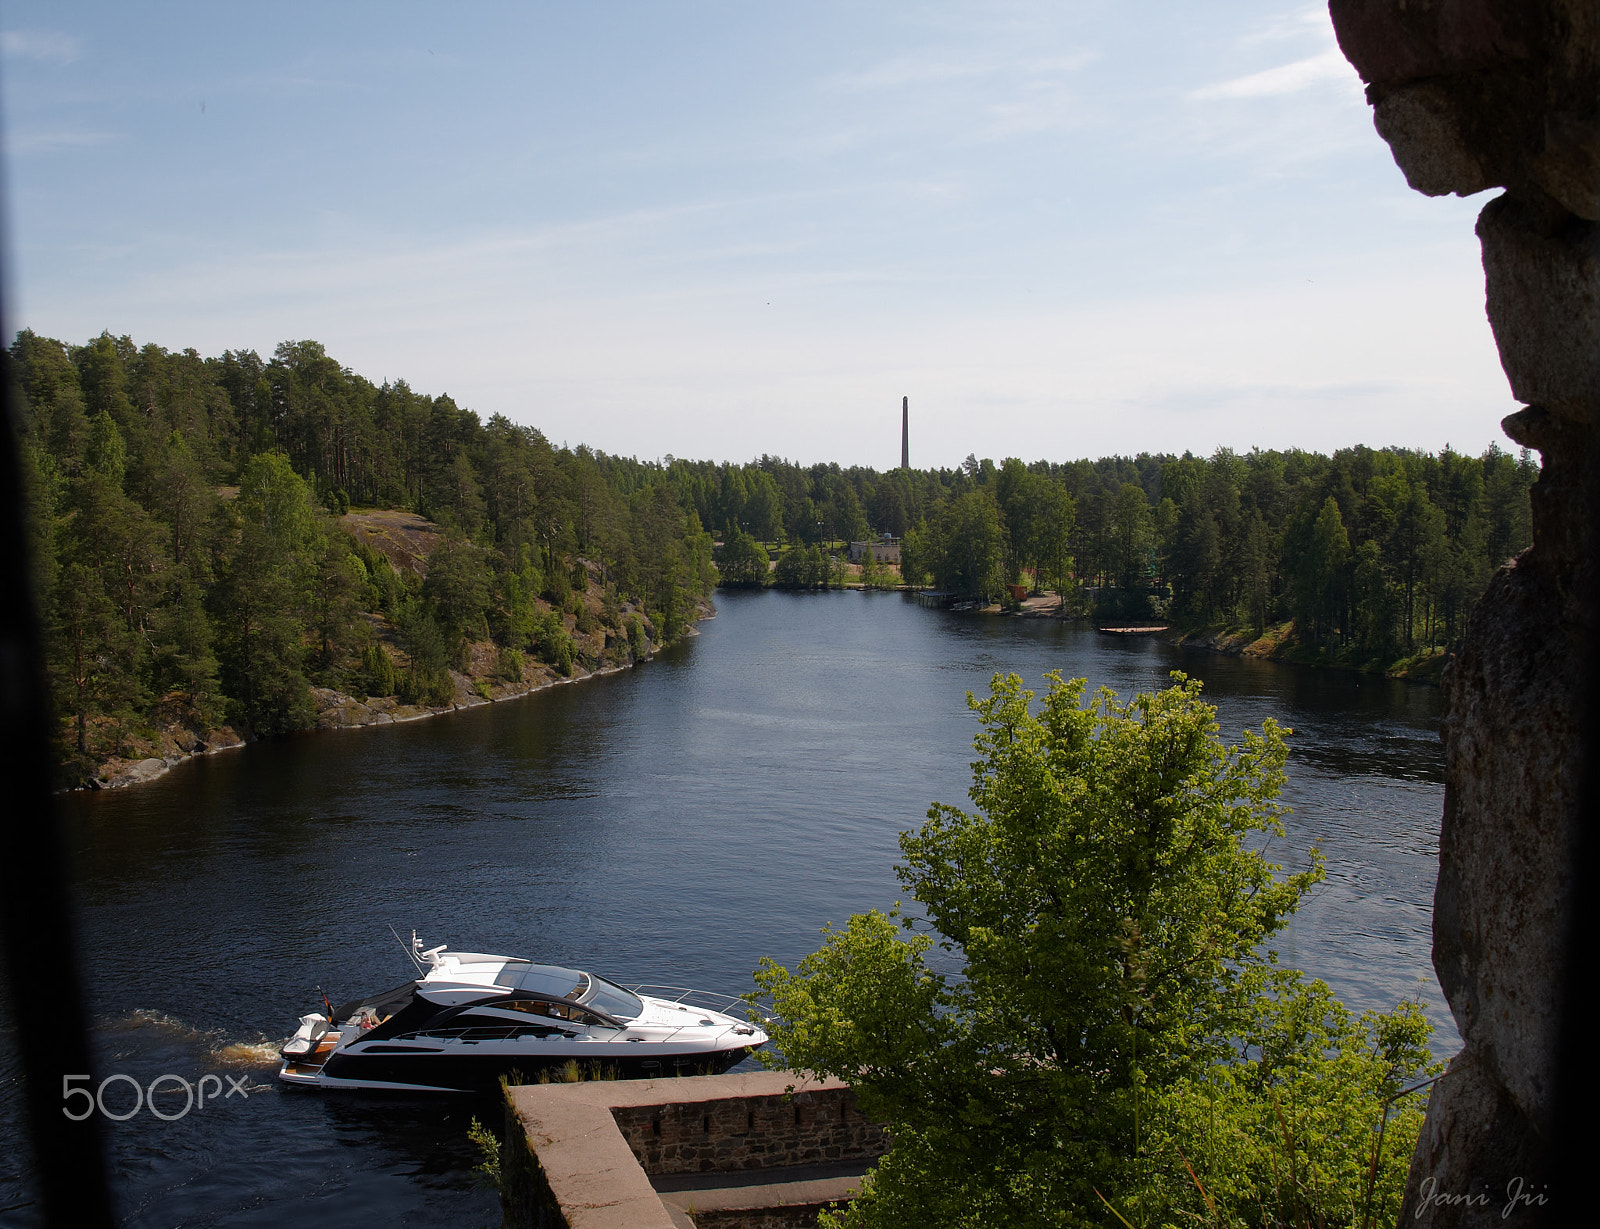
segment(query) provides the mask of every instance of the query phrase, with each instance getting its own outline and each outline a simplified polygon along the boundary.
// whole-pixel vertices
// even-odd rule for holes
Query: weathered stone
[[[1535,1125],[1550,1103],[1562,961],[1562,920],[1570,902],[1570,836],[1576,811],[1579,731],[1573,717],[1581,705],[1583,678],[1572,666],[1584,657],[1580,628],[1564,616],[1559,591],[1542,578],[1531,553],[1499,572],[1472,617],[1462,649],[1447,673],[1446,787],[1433,927],[1436,972],[1466,1042],[1483,1048],[1518,1109]],[[1541,697],[1537,704],[1509,705],[1495,702],[1510,693]]]
[[[1376,124],[1412,186],[1431,195],[1465,193],[1492,186],[1543,191],[1579,217],[1600,221],[1600,181],[1593,124],[1600,64],[1600,7],[1586,0],[1331,0],[1329,7],[1341,48],[1367,84]]]
[[[1505,371],[1517,400],[1541,406],[1557,416],[1591,422],[1600,421],[1600,225],[1575,218],[1552,202],[1530,203],[1508,194],[1491,201],[1481,212],[1476,230],[1482,244],[1488,314]]]
[[[1388,92],[1374,107],[1374,124],[1390,148],[1410,187],[1431,197],[1449,194],[1469,195],[1493,186],[1490,176],[1461,133],[1460,119],[1450,93],[1436,82],[1423,81]]]
[[[1462,647],[1446,676],[1446,794],[1434,919],[1434,964],[1466,1045],[1434,1091],[1411,1169],[1401,1223],[1437,1226],[1564,1223],[1576,1217],[1578,1191],[1553,1189],[1557,1114],[1572,1073],[1586,1069],[1571,1053],[1571,937],[1578,896],[1574,868],[1582,834],[1582,760],[1593,741],[1590,698],[1596,633],[1595,524],[1600,512],[1600,246],[1600,6],[1589,0],[1331,0],[1330,9],[1342,49],[1366,81],[1378,128],[1413,187],[1430,194],[1506,187],[1479,215],[1489,318],[1512,391],[1530,407],[1506,420],[1507,434],[1542,453],[1542,473],[1533,491],[1534,545],[1497,574],[1469,620]]]
[[[1452,1061],[1450,1073],[1437,1084],[1429,1102],[1428,1116],[1412,1161],[1400,1224],[1422,1223],[1437,1227],[1493,1223],[1519,1225],[1530,1224],[1529,1207],[1515,1207],[1516,1218],[1501,1216],[1514,1189],[1549,1194],[1549,1175],[1536,1176],[1543,1159],[1543,1137],[1529,1131],[1526,1118],[1505,1093],[1504,1085],[1479,1047],[1470,1044]]]
[[[243,740],[231,726],[225,726],[216,730],[210,731],[205,738],[205,751],[210,752],[236,748],[243,746]]]
[[[325,688],[311,688],[312,701],[317,709],[316,727],[322,729],[357,727],[375,723],[375,714],[372,708],[351,696]]]
[[[1585,112],[1557,112],[1546,116],[1543,147],[1530,158],[1530,170],[1534,179],[1544,191],[1575,215],[1591,222],[1600,221],[1600,110],[1592,109]]]

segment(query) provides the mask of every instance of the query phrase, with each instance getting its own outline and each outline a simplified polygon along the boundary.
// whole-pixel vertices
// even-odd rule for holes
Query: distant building
[[[850,543],[848,558],[851,563],[859,563],[867,551],[871,551],[876,562],[899,564],[901,559],[901,545],[899,539],[885,534],[882,538],[868,541]]]

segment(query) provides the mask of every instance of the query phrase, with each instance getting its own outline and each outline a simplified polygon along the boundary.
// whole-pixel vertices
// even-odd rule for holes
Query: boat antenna
[[[416,943],[414,930],[412,943],[409,947],[390,923],[389,929],[405,951],[419,973],[423,972],[423,967],[415,951]]]

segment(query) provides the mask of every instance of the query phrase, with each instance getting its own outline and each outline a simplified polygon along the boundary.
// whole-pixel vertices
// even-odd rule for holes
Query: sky
[[[0,82],[6,179],[8,324],[79,344],[102,331],[211,355],[312,337],[349,369],[538,427],[553,440],[632,456],[747,460],[762,454],[888,468],[898,464],[901,396],[911,398],[911,464],[954,467],[966,456],[1061,460],[1121,453],[1367,445],[1482,451],[1515,408],[1486,323],[1474,217],[1488,197],[1426,199],[1409,190],[1381,140],[1322,6],[1264,0],[964,3],[690,0],[422,4],[50,3],[10,0],[0,12]]]

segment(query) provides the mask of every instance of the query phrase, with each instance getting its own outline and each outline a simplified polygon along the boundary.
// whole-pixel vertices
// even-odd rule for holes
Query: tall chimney
[[[901,468],[909,469],[909,397],[903,397],[902,414],[902,435]]]

